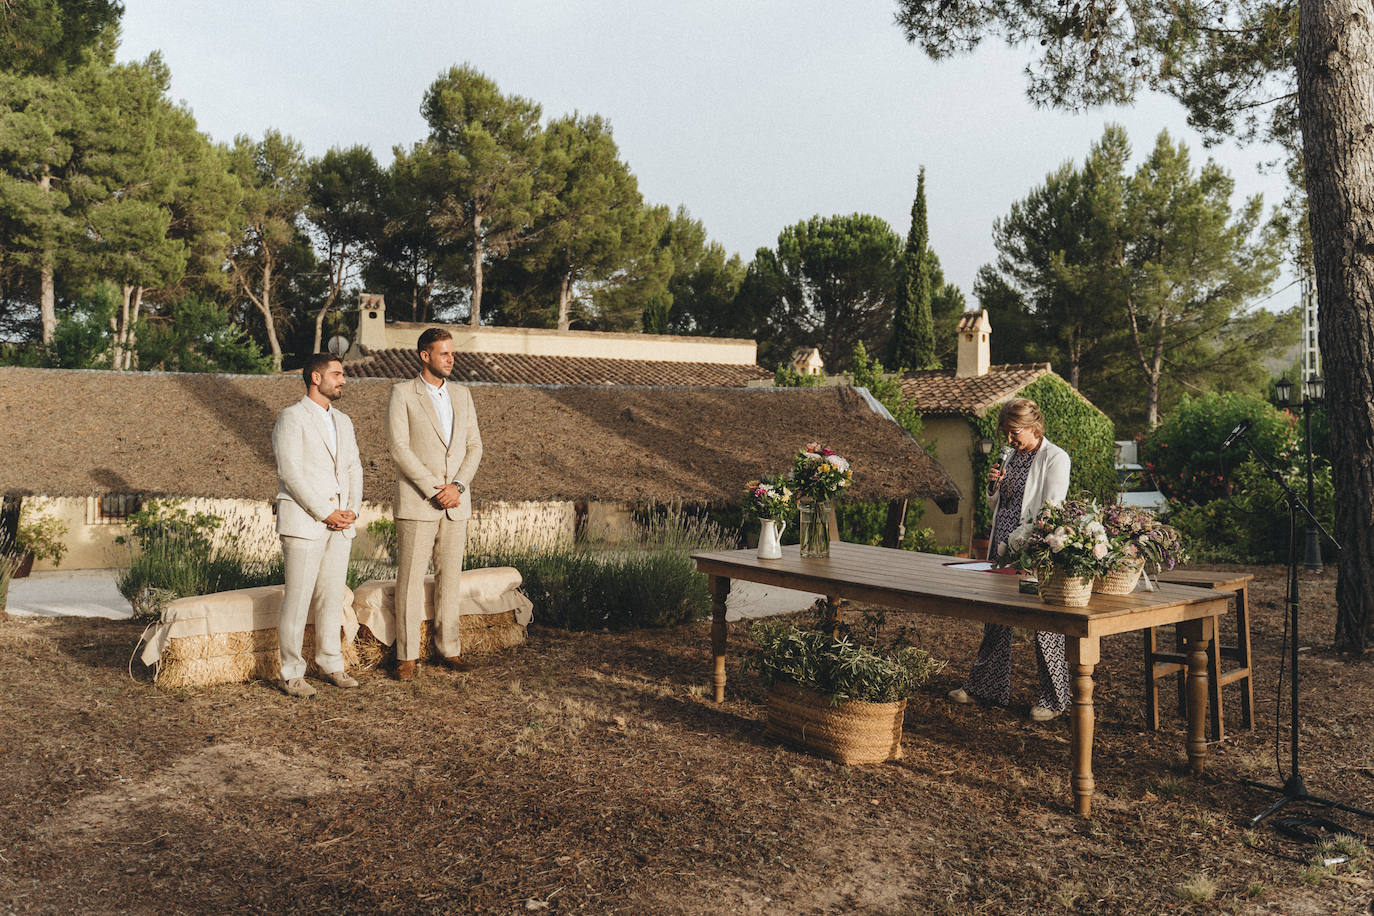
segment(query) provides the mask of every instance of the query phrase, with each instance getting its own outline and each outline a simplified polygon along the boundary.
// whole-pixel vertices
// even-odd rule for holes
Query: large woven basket
[[[1065,576],[1056,574],[1039,582],[1039,592],[1043,602],[1048,604],[1069,607],[1083,607],[1088,605],[1092,594],[1092,579],[1080,576]]]
[[[1110,595],[1129,595],[1135,590],[1144,567],[1144,561],[1140,560],[1127,567],[1110,571],[1105,576],[1093,579],[1092,592]]]
[[[832,705],[828,697],[790,684],[774,684],[769,691],[766,735],[801,744],[823,757],[844,764],[879,763],[902,758],[901,737],[906,701],[879,703],[852,701]]]

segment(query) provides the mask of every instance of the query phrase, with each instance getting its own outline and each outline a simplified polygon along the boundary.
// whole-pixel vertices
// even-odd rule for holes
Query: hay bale
[[[277,629],[273,629],[206,634],[169,639],[162,653],[154,680],[157,686],[167,688],[235,683],[257,679],[280,680],[280,661]],[[317,678],[323,676],[313,658],[314,626],[306,625],[303,643],[307,660],[307,673]],[[354,644],[343,641],[342,654],[346,667],[359,667],[359,654]]]
[[[276,680],[281,677],[277,627],[284,587],[276,585],[177,599],[168,603],[157,626],[146,637],[141,661],[157,670],[153,682],[160,687],[205,686],[259,679]],[[341,651],[346,667],[356,667],[360,662],[352,638],[358,627],[352,608],[353,594],[345,591]],[[315,639],[313,621],[305,626],[303,645],[309,675],[321,675],[313,660]]]
[[[485,654],[521,645],[525,642],[525,628],[531,618],[532,603],[519,589],[522,581],[519,571],[511,567],[491,567],[467,570],[462,575],[459,588],[460,638],[463,655]],[[356,643],[361,664],[369,669],[394,660],[395,622],[394,604],[395,580],[371,580],[359,585],[355,593],[354,610],[359,625]],[[421,627],[420,659],[428,659],[434,655],[432,625],[434,616],[435,576],[429,574],[424,581],[425,612]]]
[[[526,627],[516,622],[515,611],[507,611],[502,613],[486,615],[464,615],[460,617],[460,639],[463,656],[488,654],[523,645],[526,638]],[[383,644],[366,626],[360,626],[354,644],[360,667],[370,669],[393,662],[395,658],[395,646]],[[421,623],[420,659],[428,659],[435,655],[431,622],[427,620]]]

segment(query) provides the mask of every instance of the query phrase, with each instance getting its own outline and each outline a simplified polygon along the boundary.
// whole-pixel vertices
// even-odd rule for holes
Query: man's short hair
[[[322,376],[332,362],[341,362],[340,358],[334,354],[321,352],[314,354],[308,358],[302,370],[303,380],[308,389],[312,383],[312,375],[316,372],[320,372]]]
[[[452,340],[452,335],[447,329],[435,327],[427,328],[419,337],[417,344],[417,352],[423,352],[427,350],[435,343],[442,340]]]

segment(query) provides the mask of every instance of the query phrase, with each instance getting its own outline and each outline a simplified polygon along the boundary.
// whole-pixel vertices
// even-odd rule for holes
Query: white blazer
[[[324,538],[330,532],[323,520],[338,508],[360,513],[362,500],[362,469],[353,426],[350,417],[333,407],[328,413],[334,417],[337,435],[337,450],[332,450],[320,420],[318,407],[304,397],[282,411],[273,430],[272,441],[279,481],[277,500],[277,530],[279,534],[313,540]],[[342,532],[346,538],[356,537],[356,530],[351,527]]]
[[[1063,501],[1067,496],[1070,482],[1071,460],[1066,451],[1043,438],[1039,450],[1033,459],[1027,477],[1021,503],[1021,518],[1019,524],[1030,522],[1047,501]],[[993,512],[994,526],[1000,497],[1000,487],[989,499],[989,505]]]

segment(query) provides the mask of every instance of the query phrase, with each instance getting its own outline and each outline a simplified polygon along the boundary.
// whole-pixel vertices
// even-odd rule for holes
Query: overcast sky
[[[455,0],[126,0],[120,59],[139,59],[159,49],[172,70],[172,96],[190,105],[202,129],[219,142],[274,127],[297,138],[312,156],[338,145],[366,144],[386,165],[394,145],[422,140],[426,128],[418,110],[425,89],[450,65],[471,63],[504,91],[540,102],[546,119],[575,111],[605,116],[646,200],[687,208],[725,248],[749,260],[757,247],[774,245],[781,228],[816,214],[874,213],[905,236],[919,167],[926,166],[931,241],[949,277],[969,295],[976,270],[994,258],[992,222],[1066,160],[1080,161],[1110,121],[1126,126],[1137,160],[1147,154],[1161,128],[1190,141],[1196,166],[1212,155],[1236,178],[1237,197],[1260,192],[1271,206],[1285,194],[1280,173],[1260,174],[1259,164],[1277,157],[1275,149],[1223,146],[1205,151],[1176,102],[1151,96],[1131,107],[1076,114],[1035,109],[1024,97],[1026,54],[990,43],[973,56],[935,64],[906,42],[893,22],[894,0],[511,0],[477,3]],[[1281,309],[1298,300],[1293,286],[1266,304]]]

